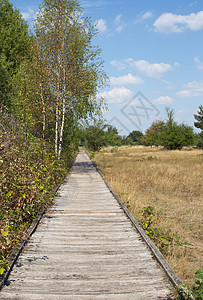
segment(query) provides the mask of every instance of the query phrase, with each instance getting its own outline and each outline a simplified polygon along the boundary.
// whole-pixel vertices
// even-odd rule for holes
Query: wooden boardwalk
[[[64,185],[60,189],[54,205],[41,221],[36,231],[24,249],[11,273],[7,284],[0,293],[0,299],[32,299],[39,300],[66,299],[119,300],[134,299],[138,300],[153,299],[167,299],[170,285],[168,278],[147,247],[105,184],[103,180],[92,164],[85,152],[81,150],[77,157],[71,172],[68,176]]]

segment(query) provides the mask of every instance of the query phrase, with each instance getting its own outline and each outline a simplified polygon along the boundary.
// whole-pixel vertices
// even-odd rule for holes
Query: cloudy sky
[[[197,0],[101,0],[84,0],[79,2],[84,9],[84,15],[91,17],[99,32],[95,42],[102,50],[102,57],[105,62],[104,66],[110,82],[108,87],[100,91],[100,95],[106,98],[110,110],[104,114],[107,121],[118,128],[121,135],[125,135],[132,130],[140,130],[144,132],[154,120],[162,120],[166,118],[165,108],[169,107],[175,109],[175,120],[193,126],[194,120],[193,114],[198,110],[199,105],[203,103],[203,0]],[[30,23],[38,8],[41,1],[37,0],[11,0],[15,7],[19,9],[23,17]]]

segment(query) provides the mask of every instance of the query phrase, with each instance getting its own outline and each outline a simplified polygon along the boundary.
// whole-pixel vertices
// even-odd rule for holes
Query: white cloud
[[[105,91],[101,93],[99,93],[99,96],[102,97],[106,98],[109,103],[121,103],[125,101],[130,99],[131,96],[132,98],[132,92],[128,89],[124,87],[119,87],[117,88],[113,88],[113,89],[109,91]]]
[[[160,104],[161,104],[165,105],[170,104],[174,101],[173,100],[171,97],[167,96],[161,96],[156,99],[152,101],[155,103]]]
[[[172,70],[180,65],[179,63],[175,63],[173,66],[169,64],[163,63],[151,63],[145,60],[135,60],[132,58],[127,58],[129,59],[124,59],[120,61],[115,60],[111,61],[111,65],[117,68],[119,71],[127,69],[130,67],[135,69],[139,72],[143,74],[147,77],[159,78],[163,74],[169,71],[173,71]]]
[[[113,85],[118,85],[122,86],[120,85],[136,84],[143,84],[144,82],[145,81],[141,78],[137,76],[133,76],[132,74],[128,73],[128,75],[126,75],[118,77],[111,77],[110,79],[110,83]]]
[[[143,23],[145,20],[151,18],[153,15],[154,14],[150,11],[148,11],[143,14],[139,14],[135,20],[134,21],[135,24]]]
[[[122,15],[120,14],[121,15],[117,15],[114,21],[114,24],[117,26],[120,24],[121,18]]]
[[[111,77],[110,79],[110,83],[113,85],[118,85],[122,86],[120,85],[136,84],[143,84],[144,82],[142,78],[141,80],[141,78],[137,76],[133,76],[133,75],[129,73],[130,74],[118,77]]]
[[[190,82],[184,85],[185,90],[182,90],[176,94],[177,96],[182,97],[197,97],[203,95],[203,81],[199,82],[195,81],[191,82]]]
[[[96,21],[95,24],[96,27],[100,33],[104,33],[107,29],[106,22],[107,24],[106,20],[102,19],[100,19]]]
[[[124,24],[121,24],[121,19],[122,15],[120,14],[121,15],[117,15],[114,21],[114,26],[115,24],[116,28],[115,30],[118,32],[121,32],[125,26]]]
[[[198,30],[203,29],[203,11],[199,11],[198,13],[192,13],[188,15],[177,15],[170,13],[166,13],[162,14],[159,18],[157,18],[153,25],[156,28],[154,29],[156,32],[165,33],[179,33],[184,31],[187,29],[194,30]]]
[[[135,67],[138,71],[142,73],[147,77],[159,77],[164,73],[173,70],[173,68],[170,64],[162,63],[151,63],[145,60],[139,60],[135,61],[131,58],[125,60],[129,65]]]
[[[120,71],[126,69],[126,64],[125,63],[121,61],[114,60],[109,63],[114,67],[115,67]]]
[[[151,11],[149,11],[147,12],[142,15],[142,19],[144,20],[152,17],[152,15],[153,15]]]
[[[177,114],[181,114],[185,113],[185,110],[179,110],[175,113]]]
[[[123,30],[124,26],[125,25],[119,25],[116,29],[117,32],[121,32]]]
[[[196,58],[195,56],[194,61],[196,65],[199,70],[203,70],[203,62],[201,62],[197,56]]]
[[[32,9],[30,8],[29,7],[27,12],[22,12],[21,14],[23,19],[24,18],[25,20],[29,20],[34,18],[36,14],[36,12]]]

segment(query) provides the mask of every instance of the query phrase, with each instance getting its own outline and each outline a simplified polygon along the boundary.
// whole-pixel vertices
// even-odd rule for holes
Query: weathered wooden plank
[[[109,191],[101,177],[92,164],[85,152],[80,152],[67,179],[59,191],[60,196],[56,197],[54,205],[42,221],[21,255],[9,278],[8,285],[4,287],[0,295],[0,299],[43,299],[115,299],[119,300],[132,299],[166,299],[169,292],[170,283],[165,274],[140,236],[126,216],[116,200]]]

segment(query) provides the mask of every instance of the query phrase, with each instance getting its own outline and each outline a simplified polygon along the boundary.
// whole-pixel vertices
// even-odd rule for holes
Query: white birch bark
[[[45,135],[46,123],[45,106],[44,98],[43,96],[43,92],[42,83],[40,83],[41,94],[42,106],[42,114],[43,122],[42,120],[43,124],[42,133],[43,139],[45,139]]]
[[[55,129],[55,153],[57,157],[58,154],[58,109],[59,111],[58,106],[58,101],[56,104],[56,114]]]
[[[60,131],[59,144],[58,158],[60,158],[61,153],[62,149],[63,133],[64,129],[65,115],[65,98],[64,96],[66,95],[63,95],[63,101],[62,114],[62,118]]]

